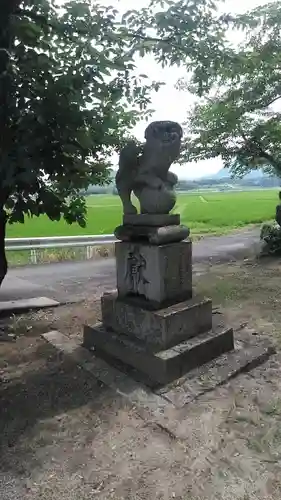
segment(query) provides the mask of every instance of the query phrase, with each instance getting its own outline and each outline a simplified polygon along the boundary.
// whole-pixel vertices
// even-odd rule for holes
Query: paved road
[[[62,301],[69,301],[82,299],[90,297],[97,298],[103,291],[115,288],[115,259],[99,259],[98,260],[76,261],[19,267],[10,269],[0,291],[0,300],[12,300],[40,296],[45,296]],[[259,229],[251,229],[237,232],[225,236],[215,237],[207,237],[193,244],[193,262],[196,263],[210,260],[215,261],[226,261],[236,258],[243,258],[247,256],[259,240]]]

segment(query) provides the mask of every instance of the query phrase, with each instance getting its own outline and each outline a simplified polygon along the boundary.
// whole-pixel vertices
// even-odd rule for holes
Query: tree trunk
[[[4,209],[3,208],[0,212],[0,288],[7,273],[7,269],[8,269],[6,256],[5,249],[5,243],[6,227],[7,217],[6,213]]]
[[[0,0],[1,5],[0,24],[0,181],[5,180],[5,170],[8,156],[11,143],[11,137],[9,128],[10,108],[10,99],[11,75],[8,71],[10,59],[10,51],[13,42],[11,34],[11,18],[13,13],[20,3],[20,0]],[[6,231],[7,215],[4,209],[4,206],[9,194],[6,187],[0,186],[0,288],[7,272],[7,263],[5,251],[5,235]]]

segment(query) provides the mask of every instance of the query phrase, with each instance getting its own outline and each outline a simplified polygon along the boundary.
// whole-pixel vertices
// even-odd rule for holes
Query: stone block
[[[100,323],[93,327],[87,326],[84,327],[84,347],[89,348],[96,348],[99,354],[112,357],[134,368],[145,375],[154,383],[165,384],[183,376],[186,372],[211,360],[225,352],[232,350],[234,346],[232,329],[220,325],[214,326],[212,330],[206,333],[199,335],[179,344],[175,347],[157,352],[151,352],[146,349],[145,343],[137,339],[130,338],[126,335],[117,334],[108,330]]]
[[[157,227],[175,225],[180,225],[180,214],[125,214],[123,217],[123,225],[146,226],[152,226]]]
[[[148,349],[162,348],[163,349],[171,347],[182,341],[197,335],[212,328],[212,301],[195,295],[192,299],[158,310],[148,310],[142,307],[137,306],[118,297],[116,292],[104,294],[101,300],[102,318],[103,325],[107,328],[119,333],[138,338],[146,343]]]
[[[147,242],[153,245],[163,245],[163,244],[179,242],[184,240],[189,237],[190,232],[189,228],[183,225],[174,225],[157,227],[155,226],[127,225],[125,225],[116,227],[114,234],[118,240],[125,241]]]
[[[192,294],[192,245],[190,241],[181,242],[157,246],[142,243],[124,242],[119,242],[115,244],[117,275],[117,286],[119,297],[130,297],[141,302],[149,303],[151,308],[158,308],[191,298]]]
[[[0,315],[7,315],[15,313],[22,313],[31,310],[47,308],[56,307],[60,305],[60,302],[54,300],[47,297],[32,297],[34,298],[20,299],[8,301],[0,301]]]

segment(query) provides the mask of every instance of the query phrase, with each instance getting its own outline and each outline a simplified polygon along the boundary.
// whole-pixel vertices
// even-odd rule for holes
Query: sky
[[[138,60],[138,69],[141,73],[145,73],[149,78],[165,82],[165,85],[158,92],[153,94],[151,108],[155,110],[150,121],[159,120],[173,120],[183,124],[186,120],[187,112],[192,106],[194,102],[194,97],[186,91],[180,91],[175,88],[178,79],[186,75],[186,71],[182,68],[173,67],[169,68],[161,68],[151,56]],[[171,170],[177,174],[181,179],[194,179],[213,174],[217,172],[223,167],[223,163],[217,158],[214,159],[182,165],[172,165]],[[225,0],[223,8],[223,11],[233,13],[244,12],[263,4],[269,3],[265,0]],[[101,4],[115,6],[121,13],[136,7],[131,0],[100,0]],[[147,124],[140,122],[133,131],[135,136],[139,139],[143,141],[144,130]],[[140,8],[145,7],[149,2],[149,0],[138,0],[137,5]],[[241,35],[238,35],[237,43],[241,42]]]

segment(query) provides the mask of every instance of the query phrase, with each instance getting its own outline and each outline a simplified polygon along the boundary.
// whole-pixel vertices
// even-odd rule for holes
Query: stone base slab
[[[105,327],[121,334],[125,334],[131,337],[136,337],[145,342],[149,350],[161,349],[167,349],[181,342],[211,329],[212,327],[212,301],[203,297],[195,296],[191,299],[163,309],[157,310],[149,310],[141,307],[122,299],[118,298],[117,292],[113,292],[104,294],[101,300],[102,322]]]
[[[0,301],[0,316],[13,315],[11,314],[21,313],[32,310],[47,308],[56,307],[62,304],[55,300],[51,299],[47,297],[33,297],[35,298],[21,299],[6,301]]]
[[[123,216],[123,225],[144,226],[154,226],[159,227],[163,226],[180,225],[180,214],[128,214]]]
[[[181,414],[177,416],[171,409],[176,409],[180,411],[202,395],[215,389],[242,373],[249,371],[268,361],[276,352],[274,346],[263,336],[254,336],[248,333],[247,328],[235,333],[235,350],[228,352],[196,369],[192,370],[180,379],[163,387],[152,390],[135,379],[135,373],[125,368],[129,367],[119,362],[119,368],[113,366],[91,352],[77,344],[77,339],[70,338],[69,336],[58,331],[52,331],[42,334],[43,338],[61,352],[68,356],[82,368],[119,394],[123,395],[140,411],[148,410],[149,414],[158,421],[160,415],[166,417],[161,422],[162,428],[164,423],[170,431],[175,432],[175,425],[179,422],[182,438]],[[274,356],[271,364],[276,365]],[[270,368],[270,362],[264,369]],[[237,350],[237,340],[240,345]]]
[[[202,395],[213,390],[217,387],[232,379],[241,373],[250,371],[268,360],[270,356],[276,353],[275,349],[268,339],[252,336],[246,328],[235,334],[235,350],[225,353],[209,362],[185,374],[182,378],[163,387],[155,390],[156,394],[160,395],[169,401],[177,408],[182,408]]]
[[[197,336],[168,349],[155,352],[149,352],[146,348],[145,344],[139,340],[130,338],[126,335],[122,335],[109,331],[101,323],[91,327],[86,325],[84,328],[84,337],[83,346],[87,348],[95,348],[98,353],[108,355],[119,360],[145,374],[153,383],[164,384],[168,383],[183,376],[188,371],[209,361],[234,348],[233,330],[220,324],[216,324],[213,329],[203,334]]]

